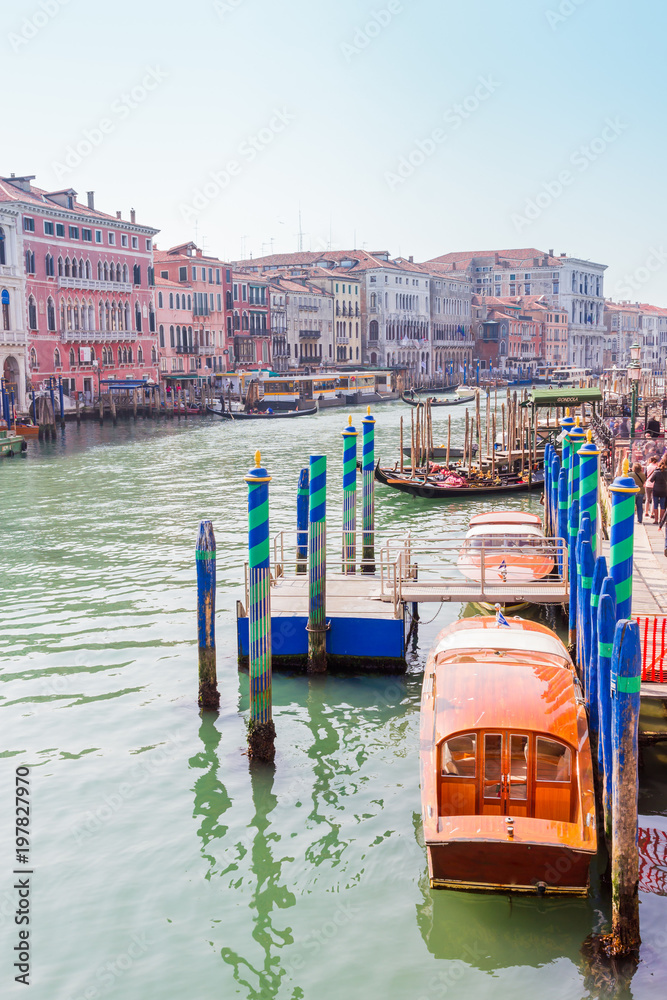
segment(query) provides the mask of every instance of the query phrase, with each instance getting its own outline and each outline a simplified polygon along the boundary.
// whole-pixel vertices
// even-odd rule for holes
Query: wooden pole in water
[[[265,468],[261,467],[261,455],[259,451],[255,455],[256,466],[250,470],[245,478],[248,485],[249,563],[249,663],[250,685],[250,718],[248,732],[248,752],[250,757],[271,762],[275,755],[275,728],[272,718],[272,648],[270,587],[271,581],[269,531],[269,485],[271,478]]]
[[[401,414],[400,421],[400,447],[399,445],[400,456],[399,460],[400,464],[400,472],[403,473],[404,471],[404,450],[403,421],[403,417]]]
[[[117,424],[117,416],[116,405],[114,396],[113,392],[109,386],[109,395],[110,407],[113,425],[116,426]]]
[[[488,460],[490,456],[490,400],[491,392],[490,388],[487,388],[486,395],[486,412],[485,417],[486,425],[485,429],[486,443],[486,455]]]
[[[76,416],[77,426],[80,426],[81,419],[80,406],[79,393],[78,395],[78,391],[75,395]]]
[[[300,472],[297,493],[297,536],[296,559],[296,574],[303,574],[307,573],[308,543],[309,501],[309,468],[303,468]]]
[[[477,461],[480,472],[482,467],[482,452],[481,429],[480,391],[476,391],[475,413],[476,431],[477,455]],[[477,378],[479,375],[479,368],[477,371]]]
[[[496,432],[496,414],[494,411],[492,418],[492,438],[491,461],[491,472],[492,480],[496,479],[495,478],[495,470]]]
[[[362,572],[375,574],[375,506],[374,501],[375,479],[375,463],[374,436],[375,418],[370,414],[370,404],[367,409],[367,413],[362,420],[363,435],[362,444]]]
[[[415,410],[413,407],[411,410],[411,478],[414,479],[415,475],[415,463],[416,459],[415,450]]]
[[[448,415],[448,428],[447,441],[446,464],[449,468],[450,454],[451,432],[451,412]]]
[[[343,574],[354,574],[356,570],[356,512],[357,490],[357,431],[352,425],[352,418],[350,414],[348,421],[348,425],[342,433],[344,439],[343,446],[343,539],[342,570]]]
[[[639,879],[638,826],[638,725],[640,708],[641,658],[639,627],[638,622],[622,619],[616,625],[612,657],[612,771],[612,931],[605,941],[607,955],[628,956],[639,952],[640,942],[638,883]]]
[[[503,453],[506,449],[505,419],[506,416],[505,411],[505,406],[504,402],[501,406],[502,426],[502,447]]]
[[[326,523],[326,455],[310,456],[309,532],[309,613],[307,629],[308,633],[308,673],[326,673]]]
[[[133,390],[133,418],[135,422],[137,418],[138,396],[138,389],[135,387]]]
[[[196,547],[198,644],[199,648],[199,686],[198,703],[203,710],[214,710],[218,708],[220,699],[217,687],[215,634],[216,562],[216,545],[212,522],[207,520],[201,522]]]
[[[469,433],[469,412],[466,407],[465,415],[465,433],[463,455],[463,459],[464,463],[468,463]]]

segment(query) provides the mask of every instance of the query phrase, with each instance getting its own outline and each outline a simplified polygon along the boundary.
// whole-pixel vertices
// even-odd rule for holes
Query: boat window
[[[500,797],[501,791],[501,770],[502,736],[498,734],[485,734],[484,741],[484,752],[485,756],[484,767],[484,797]]]
[[[528,751],[529,744],[528,737],[524,735],[510,735],[510,799],[525,800],[527,795]]]
[[[476,756],[476,734],[467,734],[451,738],[442,745],[442,776],[454,775],[474,778],[476,770],[475,766]]]
[[[571,752],[569,748],[558,742],[542,738],[537,738],[537,747],[536,776],[537,781],[556,781],[569,782],[571,778]]]

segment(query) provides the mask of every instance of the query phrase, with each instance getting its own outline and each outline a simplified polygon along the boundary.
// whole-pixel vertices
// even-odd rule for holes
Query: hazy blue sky
[[[364,246],[423,259],[453,250],[535,246],[607,263],[606,293],[667,305],[667,225],[664,190],[666,144],[664,63],[665,5],[654,0],[480,0],[476,3],[445,0],[190,0],[116,0],[112,3],[46,0],[18,0],[3,9],[4,126],[0,172],[35,173],[41,187],[95,189],[97,206],[107,211],[137,209],[138,219],[161,229],[157,242],[162,247],[194,237],[224,258],[297,249],[299,203],[303,214],[304,248]],[[80,163],[66,154],[79,146]]]

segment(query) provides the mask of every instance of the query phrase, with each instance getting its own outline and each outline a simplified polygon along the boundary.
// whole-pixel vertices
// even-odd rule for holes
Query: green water
[[[331,520],[340,524],[343,410],[295,421],[248,426],[208,421],[71,426],[55,444],[30,443],[27,458],[0,462],[0,689],[3,801],[12,804],[14,768],[32,764],[32,986],[13,984],[13,832],[2,809],[1,997],[29,996],[31,1000],[228,998],[436,1000],[441,997],[574,999],[594,995],[579,951],[585,936],[604,927],[609,905],[596,876],[588,900],[524,900],[430,891],[421,841],[418,769],[418,723],[422,665],[438,631],[462,612],[458,605],[426,608],[405,676],[376,678],[275,676],[276,769],[250,766],[244,753],[248,678],[236,670],[234,611],[245,558],[245,475],[259,446],[271,474],[272,529],[293,528],[297,474],[311,450],[329,453]],[[218,548],[217,642],[221,712],[201,718],[197,708],[194,547],[199,520],[213,518]],[[432,534],[462,531],[480,503],[433,505],[378,488],[378,529]],[[665,997],[667,900],[660,895],[642,894],[642,960],[627,996]],[[666,814],[663,756],[649,753],[643,811]],[[400,404],[376,410],[378,452],[397,455]],[[453,418],[455,439],[463,424],[462,412]],[[535,498],[509,501],[537,508]]]

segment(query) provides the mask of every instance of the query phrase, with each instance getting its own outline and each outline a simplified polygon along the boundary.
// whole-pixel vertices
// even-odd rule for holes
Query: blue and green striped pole
[[[586,693],[589,713],[589,729],[591,745],[599,764],[599,745],[600,734],[599,711],[599,660],[598,637],[598,611],[601,591],[603,582],[607,574],[607,564],[605,556],[598,556],[595,562],[591,592],[590,611],[590,626],[591,632],[590,659],[588,671],[589,681],[589,689]],[[598,772],[601,776],[603,767],[599,766]]]
[[[591,660],[591,644],[592,640],[590,615],[591,611],[591,599],[592,587],[595,564],[591,543],[588,537],[584,537],[581,542],[579,555],[580,563],[580,615],[581,635],[579,642],[581,657],[582,670],[585,680],[585,691],[587,703],[590,704],[591,690],[590,668]]]
[[[362,573],[375,574],[375,546],[374,542],[375,528],[374,494],[375,486],[375,460],[374,437],[375,420],[370,413],[370,406],[367,407],[367,414],[362,420],[363,433],[362,458]]]
[[[602,584],[598,609],[598,674],[599,696],[599,725],[598,760],[602,765],[604,774],[602,798],[603,804],[604,828],[607,847],[611,846],[611,783],[612,779],[611,698],[611,668],[614,634],[617,620],[616,611],[616,589],[612,576],[606,576]]]
[[[569,602],[569,645],[572,657],[576,658],[577,642],[577,602],[578,582],[577,559],[577,533],[579,518],[579,506],[578,499],[570,497],[570,502],[568,512],[568,534],[569,538],[568,547]]]
[[[573,428],[575,421],[570,415],[569,408],[564,416],[560,421],[560,425],[563,429],[564,436],[562,442],[562,468],[566,470],[569,479],[570,459],[570,449],[569,433]]]
[[[309,613],[307,629],[308,633],[308,673],[322,673],[326,671],[326,634],[327,630],[326,617],[326,455],[310,456],[309,531]]]
[[[637,622],[622,618],[617,623],[614,639],[612,658],[612,835],[611,862],[612,888],[612,927],[607,954],[625,956],[638,953],[640,945],[638,882],[639,878],[638,822],[638,725],[640,712],[641,656],[639,627]]]
[[[639,489],[628,471],[629,467],[627,457],[623,463],[623,475],[615,479],[610,488],[612,500],[610,540],[610,572],[616,585],[617,613],[619,619],[629,619],[631,615],[632,593],[635,497]]]
[[[558,503],[557,534],[558,538],[562,540],[562,547],[558,548],[559,562],[559,571],[563,576],[564,565],[569,567],[568,559],[569,539],[568,516],[568,477],[567,470],[562,466],[558,478]]]
[[[550,532],[552,536],[557,534],[558,514],[559,507],[558,488],[559,479],[561,468],[560,459],[553,449],[551,463],[551,475],[550,479],[551,487],[551,519]]]
[[[300,471],[297,494],[297,537],[296,560],[296,574],[305,574],[307,570],[308,544],[309,491],[309,468],[304,468]]]
[[[356,570],[356,511],[357,489],[357,439],[358,433],[352,425],[352,417],[349,416],[348,425],[342,433],[343,440],[343,535],[342,570],[344,574],[354,574]]]
[[[546,443],[544,453],[544,525],[546,534],[551,536],[551,444]]]
[[[199,655],[199,683],[198,704],[204,710],[214,710],[218,708],[220,699],[217,687],[215,634],[216,566],[216,545],[212,522],[204,519],[200,525],[196,546],[197,606],[198,649]]]
[[[600,452],[592,440],[592,433],[589,429],[586,435],[586,441],[579,450],[580,487],[579,485],[580,517],[587,513],[591,522],[591,544],[594,557],[597,547],[597,519],[598,497],[598,465]]]
[[[272,717],[272,650],[270,582],[269,503],[269,485],[271,478],[266,469],[261,466],[261,455],[258,450],[255,455],[255,467],[249,470],[245,478],[248,485],[249,606],[248,610],[249,628],[250,718],[248,732],[248,752],[250,757],[272,762],[275,755],[275,729]]]

